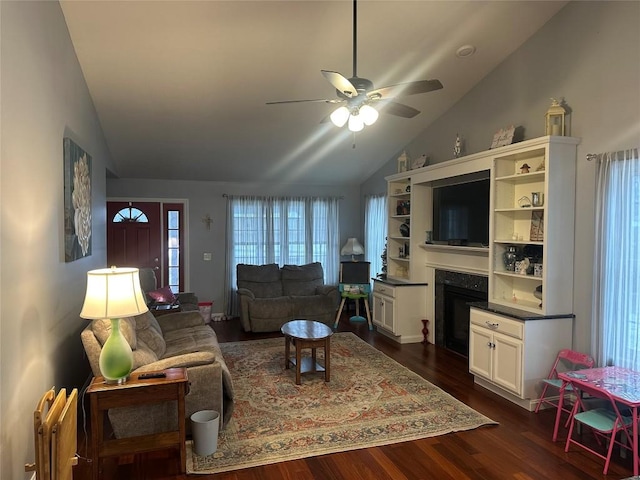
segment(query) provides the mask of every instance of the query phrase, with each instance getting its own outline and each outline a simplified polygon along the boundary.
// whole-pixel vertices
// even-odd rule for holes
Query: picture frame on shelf
[[[424,154],[414,160],[413,161],[411,165],[411,169],[414,170],[428,165],[429,157],[426,156],[426,154]]]
[[[522,141],[524,132],[524,128],[520,126],[517,127],[512,125],[497,131],[494,136],[490,149],[492,149],[508,145]]]
[[[530,241],[544,241],[544,211],[532,211],[531,216]]]

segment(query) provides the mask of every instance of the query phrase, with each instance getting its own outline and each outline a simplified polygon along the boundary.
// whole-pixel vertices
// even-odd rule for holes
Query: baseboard
[[[537,399],[523,399],[504,390],[499,387],[476,376],[474,376],[474,383],[481,386],[486,389],[496,394],[529,411],[534,411],[538,401]]]
[[[398,335],[400,336],[395,335],[383,328],[378,325],[374,325],[376,326],[376,331],[381,334],[393,340],[398,343],[402,344],[415,343],[421,343],[424,339],[423,335],[415,335],[411,336],[405,335]]]

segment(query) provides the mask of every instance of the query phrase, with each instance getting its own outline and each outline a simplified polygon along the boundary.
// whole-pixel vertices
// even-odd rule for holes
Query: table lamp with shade
[[[352,237],[347,239],[347,241],[342,248],[340,254],[343,256],[351,255],[351,260],[356,262],[355,255],[364,255],[364,247],[360,244],[356,238]]]
[[[132,349],[120,330],[120,319],[144,313],[148,310],[140,284],[139,277],[139,270],[135,268],[118,268],[114,266],[110,268],[94,270],[87,272],[87,285],[86,294],[80,317],[91,320],[98,319],[109,319],[111,323],[111,331],[110,335],[102,347],[99,359],[100,370],[107,383],[125,383],[133,366],[133,356]]]

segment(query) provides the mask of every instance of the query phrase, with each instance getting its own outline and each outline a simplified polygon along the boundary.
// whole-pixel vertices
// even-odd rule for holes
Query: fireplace
[[[487,301],[488,295],[487,277],[443,270],[436,270],[436,333],[436,344],[447,348],[464,356],[468,356],[469,330],[469,302],[482,301]]]

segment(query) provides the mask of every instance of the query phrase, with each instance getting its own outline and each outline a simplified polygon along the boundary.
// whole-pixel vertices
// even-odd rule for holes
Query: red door
[[[108,265],[155,269],[157,285],[162,285],[161,270],[162,240],[161,219],[160,215],[161,207],[160,203],[150,202],[130,202],[107,202],[107,259]]]

